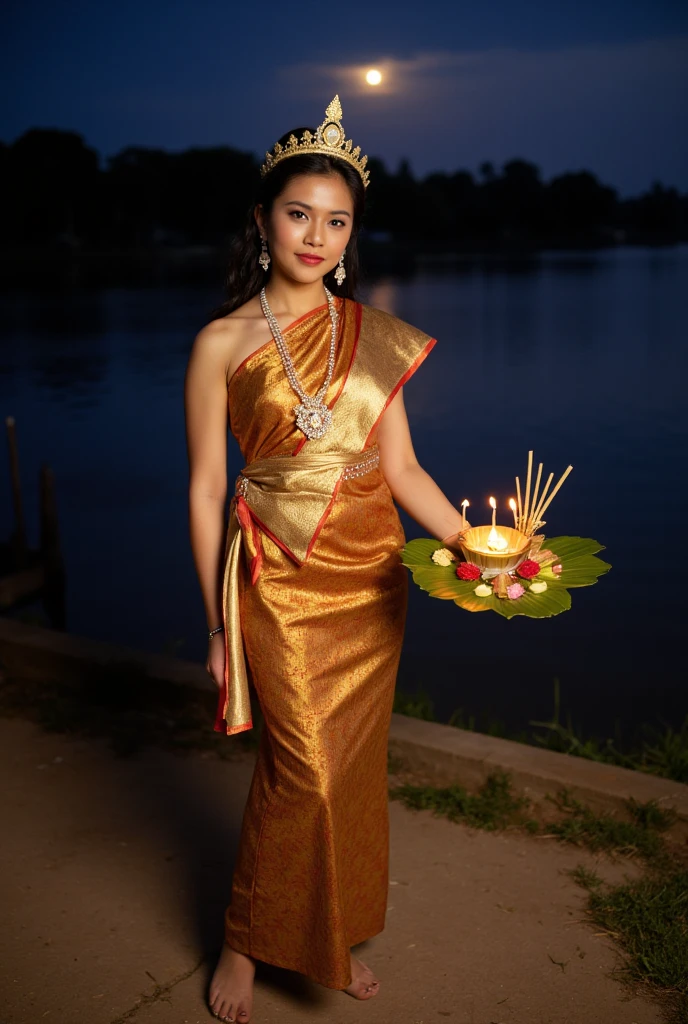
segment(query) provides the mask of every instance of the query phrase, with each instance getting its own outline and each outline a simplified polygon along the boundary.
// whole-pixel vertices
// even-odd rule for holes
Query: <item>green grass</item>
[[[661,857],[665,854],[662,833],[670,827],[676,819],[675,811],[661,809],[655,800],[644,803],[640,803],[632,799],[626,802],[627,820],[608,813],[596,813],[575,799],[565,789],[560,791],[555,798],[550,797],[556,808],[565,815],[561,820],[547,823],[546,832],[566,842],[587,847],[595,852],[602,850],[612,853],[630,856],[639,855],[649,860]]]
[[[662,859],[666,854],[662,835],[676,820],[675,812],[663,810],[654,800],[642,804],[632,799],[626,801],[624,817],[603,813],[597,813],[571,796],[569,790],[561,789],[555,797],[549,797],[556,819],[540,822],[528,815],[529,801],[515,793],[508,773],[496,772],[489,775],[476,794],[471,794],[463,787],[457,784],[446,787],[406,784],[390,788],[390,796],[414,810],[429,810],[440,816],[478,828],[492,830],[515,826],[524,828],[532,834],[555,836],[560,841],[586,847],[593,851],[605,851],[612,854],[642,857],[649,861]]]
[[[605,930],[621,948],[625,955],[622,973],[629,980],[642,983],[655,995],[663,997],[669,1008],[669,1020],[677,1024],[688,1021],[688,871],[675,865],[672,870],[651,871],[639,878],[620,885],[608,885],[589,869],[577,868],[571,874],[575,881],[588,891],[587,913],[592,923]]]
[[[675,822],[675,812],[662,809],[654,800],[643,803],[631,799],[626,802],[624,817],[594,812],[564,789],[549,799],[555,820],[540,822],[528,816],[529,801],[514,794],[508,774],[499,772],[490,775],[477,793],[472,795],[459,785],[444,787],[403,785],[390,790],[390,796],[415,810],[429,810],[453,821],[488,830],[518,827],[538,836],[555,836],[559,841],[586,847],[592,851],[641,858],[646,868],[641,878],[618,885],[608,885],[593,871],[581,864],[569,874],[588,892],[588,919],[617,942],[626,957],[622,973],[627,980],[643,983],[667,1007],[669,1024],[688,1022],[688,872],[670,852],[662,834]]]
[[[526,799],[514,796],[508,774],[499,772],[489,776],[477,794],[469,794],[462,786],[454,785],[444,788],[406,784],[390,789],[390,798],[400,800],[409,808],[432,810],[437,816],[444,816],[453,821],[461,821],[472,826],[489,830],[503,828],[515,821],[519,813],[527,804]]]
[[[393,711],[407,716],[429,721],[435,721],[434,706],[432,701],[429,696],[424,690],[420,689],[413,695],[397,690],[394,695]]]
[[[533,733],[532,738],[535,743],[548,749],[567,753],[604,763],[608,763],[646,772],[684,783],[688,782],[688,714],[678,732],[665,723],[661,729],[648,723],[643,725],[640,739],[628,750],[622,750],[620,737],[615,741],[608,737],[603,740],[596,737],[584,738],[574,726],[568,713],[566,726],[561,722],[561,700],[559,679],[554,679],[554,712],[551,721],[529,721],[530,725],[547,731],[543,733]]]
[[[566,724],[562,722],[560,683],[556,678],[553,683],[554,693],[554,709],[552,718],[548,721],[529,720],[530,730],[508,731],[501,720],[489,717],[478,731],[491,735],[599,762],[625,767],[688,784],[688,714],[678,731],[664,722],[661,727],[645,723],[638,738],[626,749],[620,735],[615,738],[585,737],[574,726],[569,713],[566,717]],[[400,690],[395,693],[394,712],[431,721],[437,721],[432,700],[427,692],[420,687],[414,695]],[[452,714],[446,724],[476,732],[476,716],[459,707]]]

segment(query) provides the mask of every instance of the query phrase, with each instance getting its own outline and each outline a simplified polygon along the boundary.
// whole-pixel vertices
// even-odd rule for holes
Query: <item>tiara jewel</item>
[[[341,121],[342,117],[342,107],[337,94],[326,109],[325,119],[313,134],[310,130],[304,131],[299,141],[292,133],[284,146],[277,142],[271,152],[266,153],[265,163],[261,167],[260,172],[262,178],[281,161],[292,156],[318,153],[336,157],[344,160],[356,169],[362,178],[364,189],[368,186],[370,173],[366,168],[367,156],[360,157],[360,147],[353,148],[352,140],[346,140]]]

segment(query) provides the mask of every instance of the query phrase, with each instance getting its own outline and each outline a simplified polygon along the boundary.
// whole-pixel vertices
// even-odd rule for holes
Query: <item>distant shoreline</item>
[[[156,285],[171,281],[223,286],[226,261],[225,246],[201,245],[153,245],[115,249],[94,248],[64,241],[42,246],[0,246],[1,290],[51,281],[58,286],[142,284]],[[553,244],[551,238],[539,245],[532,242],[525,244],[515,239],[504,240],[500,245],[442,244],[386,237],[361,240],[362,262],[366,277],[374,279],[391,274],[409,275],[425,269],[447,270],[460,265],[519,266],[551,254],[566,253],[583,257],[610,250],[655,249],[670,250],[685,247],[685,242],[646,242],[615,239],[588,241],[563,237]]]

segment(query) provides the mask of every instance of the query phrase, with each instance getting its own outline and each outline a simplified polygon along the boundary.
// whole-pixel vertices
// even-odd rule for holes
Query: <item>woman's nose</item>
[[[315,246],[322,246],[323,242],[323,236],[322,228],[314,221],[310,221],[304,240],[308,244]]]

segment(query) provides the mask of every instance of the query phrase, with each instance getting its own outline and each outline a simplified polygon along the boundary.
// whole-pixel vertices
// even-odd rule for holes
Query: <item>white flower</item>
[[[539,581],[531,584],[529,589],[533,593],[537,594],[544,593],[548,588],[548,584],[544,581]]]
[[[492,593],[492,587],[484,583],[479,585],[474,589],[474,593],[479,597],[489,597]]]
[[[448,548],[441,548],[434,551],[431,556],[434,563],[441,566],[447,566],[456,561],[456,557]]]

